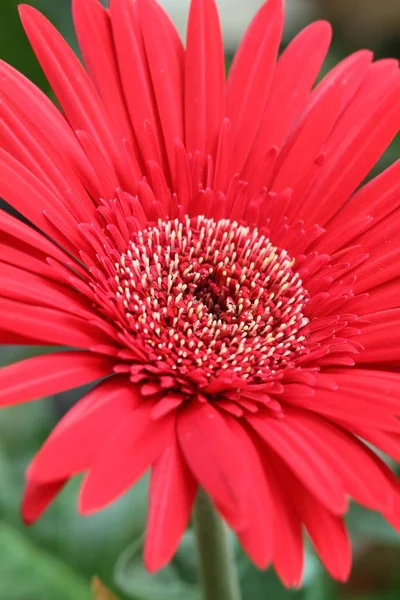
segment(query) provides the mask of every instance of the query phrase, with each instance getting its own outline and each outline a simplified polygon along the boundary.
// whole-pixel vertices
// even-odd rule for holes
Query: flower
[[[19,8],[25,30],[63,110],[63,114],[31,83],[5,63],[0,66],[1,107],[0,194],[33,225],[29,226],[1,211],[1,253],[0,298],[2,343],[52,345],[73,348],[30,358],[1,370],[1,405],[10,405],[101,380],[58,424],[29,467],[22,511],[25,522],[34,522],[71,476],[85,472],[78,507],[84,515],[103,508],[127,490],[150,467],[151,474],[145,560],[151,571],[170,560],[187,525],[198,485],[204,488],[253,561],[261,568],[272,562],[285,585],[298,585],[301,578],[303,525],[331,576],[343,580],[348,576],[351,553],[343,519],[350,498],[384,515],[399,527],[399,483],[369,443],[395,458],[400,459],[400,382],[399,183],[400,161],[364,186],[357,189],[399,129],[400,80],[396,60],[373,62],[369,51],[359,51],[339,64],[312,88],[330,44],[330,26],[318,21],[301,32],[277,59],[283,24],[282,0],[268,0],[254,18],[236,54],[227,82],[218,16],[213,0],[191,0],[186,51],[165,13],[154,0],[111,0],[107,11],[95,0],[73,1],[75,27],[88,74],[52,25],[29,5]]]

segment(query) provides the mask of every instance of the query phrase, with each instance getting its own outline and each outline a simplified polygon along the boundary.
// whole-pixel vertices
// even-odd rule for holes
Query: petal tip
[[[39,11],[32,6],[27,4],[19,4],[17,8],[21,19],[22,21],[23,19],[38,15],[43,16]]]
[[[154,551],[151,550],[145,545],[144,553],[143,558],[145,567],[147,571],[151,574],[155,573],[161,569],[167,564],[168,560],[160,556],[157,556]]]
[[[332,39],[333,31],[332,25],[328,21],[324,20],[319,20],[314,22],[314,27],[319,29],[320,33],[325,35],[329,40],[329,41]]]
[[[36,521],[38,517],[38,516],[30,512],[27,507],[22,504],[20,508],[20,515],[24,525],[28,527],[33,525]]]

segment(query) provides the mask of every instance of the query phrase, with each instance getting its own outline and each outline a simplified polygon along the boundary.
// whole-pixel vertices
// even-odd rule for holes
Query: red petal
[[[110,10],[114,41],[123,88],[132,125],[144,159],[160,161],[161,157],[161,148],[158,127],[159,126],[151,82],[140,25],[139,12],[137,3],[130,0],[110,0]],[[145,122],[150,124],[152,130],[156,132],[153,146],[145,130]]]
[[[292,485],[291,492],[295,498],[296,509],[305,526],[313,544],[322,562],[327,570],[334,579],[345,582],[348,578],[350,573],[352,559],[351,552],[351,544],[342,518],[332,514],[300,485]]]
[[[279,466],[277,469],[273,458],[268,457],[264,465],[266,475],[273,490],[275,529],[276,532],[273,556],[273,564],[275,569],[285,586],[290,587],[299,587],[301,583],[303,568],[304,556],[302,532],[302,523],[294,507],[294,502],[289,490],[284,485],[280,477]]]
[[[400,123],[400,116],[398,108],[400,96],[400,79],[397,69],[376,64],[371,67],[371,73],[335,128],[325,149],[326,155],[325,164],[319,169],[311,188],[301,206],[309,223],[316,222],[324,226],[335,214],[354,191],[371,169],[397,133]],[[301,196],[295,194],[295,200],[301,203]]]
[[[61,200],[63,206],[78,220],[90,221],[94,211],[94,204],[76,174],[70,162],[60,155],[59,150],[49,143],[42,131],[34,123],[28,123],[22,118],[19,110],[9,101],[3,98],[0,107],[0,114],[2,118],[2,148],[28,169],[49,189],[54,196],[54,205]]]
[[[150,486],[148,519],[145,539],[144,558],[147,569],[151,572],[155,572],[169,562],[175,552],[188,523],[197,488],[196,482],[186,464],[176,440],[173,442],[156,461],[152,469]]]
[[[375,428],[358,427],[354,427],[354,433],[369,442],[396,461],[400,463],[400,435],[374,429]]]
[[[378,363],[391,362],[397,365],[400,359],[400,308],[396,308],[379,312],[365,316],[368,320],[368,325],[364,327],[358,339],[364,348],[358,359],[358,363]]]
[[[140,399],[136,388],[125,379],[115,376],[99,384],[75,405],[60,421],[42,447],[31,464],[28,471],[28,478],[33,481],[47,483],[55,480],[64,479],[91,467],[96,457],[115,433],[115,430],[131,416]]]
[[[290,411],[286,409],[285,417],[297,431],[309,441],[340,477],[345,491],[357,502],[373,510],[384,512],[390,509],[393,503],[393,489],[385,474],[386,465],[366,446],[355,437],[347,433],[342,429],[315,415],[309,414],[303,411]]]
[[[30,339],[35,339],[42,344],[62,345],[85,349],[89,349],[96,344],[109,344],[114,342],[98,328],[82,319],[57,310],[30,305],[0,297],[0,310],[7,315],[7,322],[3,324],[4,329],[22,336],[27,333]]]
[[[71,314],[88,319],[93,318],[93,310],[90,304],[84,302],[84,298],[74,290],[44,277],[39,277],[26,270],[2,263],[0,273],[0,296],[24,302],[35,305],[46,306],[50,308],[57,306],[59,310]]]
[[[282,54],[277,63],[271,88],[271,94],[265,109],[258,133],[245,167],[244,174],[247,180],[251,182],[251,176],[268,150],[275,146],[279,149],[304,106],[310,94],[312,86],[321,67],[329,47],[331,36],[331,29],[328,23],[322,22],[316,22],[304,29],[289,45]],[[256,192],[268,182],[258,182],[254,188]]]
[[[357,280],[353,288],[356,293],[367,291],[390,281],[394,286],[394,292],[396,292],[397,277],[399,273],[398,265],[400,248],[397,242],[400,233],[399,210],[394,210],[390,214],[376,224],[372,223],[368,230],[358,237],[355,241],[368,255],[368,259],[354,270]],[[398,191],[394,190],[388,197],[392,202],[392,209],[397,208]],[[368,301],[359,308],[361,315],[369,312],[367,308]],[[385,310],[385,301],[376,309],[379,310]],[[386,199],[382,194],[382,202]],[[395,304],[394,308],[400,306]]]
[[[296,185],[310,168],[320,152],[339,116],[343,97],[346,92],[345,86],[337,85],[308,111],[300,120],[283,149],[277,160],[279,165],[270,191],[280,192],[288,188],[294,189]]]
[[[269,94],[277,55],[282,34],[284,17],[282,0],[269,0],[260,9],[250,25],[236,53],[229,75],[227,93],[227,115],[232,122],[235,141],[234,172],[240,172],[246,160],[259,128]]]
[[[225,67],[223,45],[218,13],[214,0],[192,0],[189,16],[185,70],[185,111],[186,145],[189,152],[199,151],[213,154],[216,149],[219,132],[223,117],[225,100]]]
[[[103,105],[88,76],[79,61],[65,41],[47,19],[32,7],[25,5],[20,5],[19,9],[22,22],[26,33],[38,59],[71,125],[74,130],[84,130],[94,137],[107,156],[112,159],[118,155],[114,133]]]
[[[2,237],[6,243],[4,244],[0,242],[0,259],[2,265],[6,265],[17,266],[22,273],[35,274],[40,276],[40,278],[47,279],[63,283],[66,281],[59,272],[47,263],[46,258],[42,254],[18,239],[3,234]]]
[[[5,406],[15,404],[61,392],[86,384],[112,373],[114,361],[106,357],[84,352],[61,352],[32,357],[0,369],[0,405]]]
[[[51,256],[62,264],[72,265],[74,270],[81,274],[85,273],[78,264],[69,256],[44,236],[16,218],[8,214],[4,211],[0,209],[0,231],[2,232],[0,248],[0,259],[6,263],[13,264],[26,271],[31,271],[43,275],[48,279],[59,280],[64,281],[56,271],[47,264],[46,259]]]
[[[324,416],[340,424],[346,423],[350,430],[353,425],[365,427],[372,426],[390,431],[399,431],[399,423],[397,417],[400,409],[395,401],[398,391],[398,381],[391,381],[390,377],[385,377],[385,373],[380,377],[378,371],[375,378],[372,370],[369,376],[362,371],[354,369],[336,369],[329,377],[333,375],[337,385],[336,389],[324,389],[324,374],[320,374],[318,380],[322,384],[320,389],[316,389],[315,395],[310,397],[295,396],[286,398],[286,402]]]
[[[90,174],[90,168],[83,152],[76,140],[72,130],[60,112],[44,93],[20,73],[4,62],[0,61],[0,90],[8,102],[18,110],[19,117],[27,129],[39,130],[50,145],[55,148],[72,163],[77,172],[85,178]]]
[[[152,0],[139,0],[140,23],[143,34],[144,44],[160,120],[171,172],[174,175],[175,159],[175,139],[184,140],[183,125],[183,84],[184,50],[177,32],[160,6]]]
[[[337,514],[343,514],[347,508],[347,503],[340,479],[324,458],[320,456],[314,446],[295,430],[286,419],[281,420],[253,415],[246,419],[265,443],[284,460],[300,480],[320,502],[324,503],[331,511]]]
[[[345,223],[350,221],[355,218],[359,219],[371,215],[374,219],[375,224],[392,212],[399,204],[398,200],[400,188],[400,160],[398,160],[384,171],[361,188],[332,220],[327,230],[332,233],[332,237],[334,237],[334,232]]]
[[[266,473],[264,473],[258,453],[247,431],[246,432],[236,419],[229,418],[228,423],[236,439],[236,444],[240,449],[247,468],[248,476],[248,493],[246,503],[246,515],[247,525],[244,529],[237,532],[239,540],[254,563],[261,569],[265,569],[271,560],[276,538],[281,536],[281,531],[277,529],[273,503],[273,495],[275,491]]]
[[[0,195],[18,211],[36,226],[61,243],[65,245],[65,238],[54,231],[44,214],[44,210],[52,211],[62,216],[64,223],[65,230],[70,236],[71,242],[78,242],[78,232],[75,221],[65,208],[61,200],[33,174],[4,150],[0,149]],[[75,246],[70,243],[69,247],[74,254]]]
[[[120,139],[125,138],[130,139],[132,134],[130,122],[127,112],[119,74],[109,13],[98,0],[73,0],[72,7],[75,28],[83,58],[91,77],[94,82],[106,108],[108,115],[112,119]]]
[[[214,501],[217,507],[223,515],[235,529],[239,530],[247,525],[247,511],[245,501],[248,494],[248,476],[241,449],[224,416],[207,403],[195,402],[178,414],[178,434],[181,447],[188,465],[197,480]]]
[[[79,500],[79,509],[82,514],[88,514],[103,508],[112,502],[131,487],[139,478],[157,459],[169,445],[174,434],[174,416],[169,415],[156,421],[151,418],[152,402],[147,402],[137,408],[125,420],[108,442],[103,446],[103,451],[98,454],[83,482]]]
[[[36,521],[42,514],[55,497],[61,490],[68,480],[62,480],[46,484],[38,484],[34,482],[27,482],[22,502],[21,511],[23,520],[26,525],[30,525]]]

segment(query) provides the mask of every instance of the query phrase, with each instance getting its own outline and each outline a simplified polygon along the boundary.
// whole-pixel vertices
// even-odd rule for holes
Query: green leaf
[[[24,599],[35,600],[89,600],[90,596],[88,582],[77,575],[74,571],[54,557],[36,546],[24,536],[12,527],[3,523],[0,527],[0,597],[9,600],[20,600]]]
[[[99,573],[103,579],[109,580],[112,575],[114,565],[122,551],[128,544],[142,537],[144,531],[147,506],[147,478],[145,477],[126,494],[108,508],[90,516],[82,517],[77,512],[77,496],[81,478],[76,478],[68,484],[66,488],[43,516],[31,529],[32,534],[42,544],[51,549],[70,564],[88,574]]]
[[[31,460],[41,445],[44,439],[55,422],[55,417],[53,407],[49,398],[4,408],[0,410],[0,444],[2,451],[9,459],[13,463],[25,459]]]
[[[116,560],[126,546],[142,536],[145,525],[147,506],[147,478],[145,477],[126,494],[107,509],[88,517],[82,517],[77,512],[77,497],[80,478],[73,478],[37,523],[28,529],[22,523],[19,509],[25,483],[25,469],[40,446],[43,438],[42,429],[48,429],[48,419],[53,420],[53,416],[46,414],[50,407],[46,402],[40,401],[21,406],[11,407],[0,412],[0,517],[49,553],[53,553],[72,568],[90,577],[98,572],[105,581],[110,581]]]
[[[259,600],[299,600],[304,598],[303,593],[285,589],[277,577],[272,568],[262,571],[258,569],[246,559],[244,559],[239,562],[240,568],[239,572],[242,594],[244,599]]]
[[[384,519],[380,514],[363,508],[353,503],[346,519],[348,527],[353,539],[360,543],[363,541],[374,542],[380,542],[389,545],[399,546],[400,542],[400,534],[392,528]]]
[[[319,584],[324,576],[324,570],[320,562],[309,544],[305,542],[305,554],[304,565],[301,589],[286,589],[278,578],[272,566],[263,571],[258,569],[249,559],[243,551],[239,544],[237,544],[237,561],[242,594],[245,600],[285,600],[314,600],[318,599],[331,600],[328,596],[321,595],[316,597],[307,595],[313,590],[320,590]]]
[[[142,552],[142,540],[139,540],[127,548],[120,557],[117,564],[115,572],[115,577],[116,585],[130,598],[137,600],[200,600],[200,592],[198,588],[195,584],[182,580],[182,570],[183,564],[181,564],[181,573],[179,567],[179,552],[175,560],[161,570],[154,574],[148,573],[143,565]],[[194,554],[193,543],[189,542],[186,539],[184,545],[186,549],[191,545],[192,557]]]

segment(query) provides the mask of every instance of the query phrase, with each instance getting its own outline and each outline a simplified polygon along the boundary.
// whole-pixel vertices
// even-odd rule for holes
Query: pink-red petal
[[[75,130],[84,130],[94,137],[99,145],[112,160],[117,161],[118,155],[115,133],[109,120],[105,109],[89,77],[73,52],[59,33],[43,15],[28,5],[20,5],[19,9],[22,22],[26,33],[40,63],[62,107],[71,126]]]
[[[343,487],[339,477],[328,462],[319,454],[315,447],[292,427],[291,423],[285,419],[266,418],[259,415],[252,415],[247,417],[248,422],[264,443],[284,461],[313,495],[331,511],[336,514],[343,514],[347,508],[347,503]]]
[[[130,418],[140,400],[137,389],[126,379],[121,376],[115,376],[100,383],[81,399],[61,420],[54,429],[30,465],[27,476],[29,480],[42,483],[46,483],[67,478],[91,467],[97,456],[106,444],[115,435],[115,430]]]
[[[222,38],[217,9],[214,0],[193,0],[190,9],[187,38],[187,45],[185,67],[185,131],[186,147],[189,152],[199,151],[212,154],[215,152],[220,128],[224,114],[225,102],[225,67]]]
[[[27,525],[33,524],[41,515],[66,484],[67,480],[62,480],[44,484],[28,481],[25,489],[21,507],[21,513],[23,521]]]
[[[112,373],[114,362],[108,357],[85,352],[59,352],[32,357],[0,369],[0,406],[12,405],[30,400],[47,396],[81,386],[108,375]]]
[[[175,552],[189,520],[197,488],[196,482],[188,467],[176,440],[173,440],[153,465],[151,476],[149,496],[149,505],[144,552],[144,558],[147,569],[151,572],[158,570],[167,564]]]
[[[236,53],[229,75],[227,87],[227,117],[231,120],[235,139],[234,166],[235,172],[240,172],[245,163],[260,126],[261,121],[268,98],[273,79],[274,69],[282,33],[284,16],[282,0],[269,0],[260,9],[250,25]]]
[[[244,528],[247,524],[247,511],[245,501],[248,491],[248,478],[242,452],[226,419],[219,411],[208,403],[194,402],[178,414],[177,427],[179,442],[188,465],[196,479],[210,496],[224,516],[235,529]]]
[[[147,402],[142,404],[131,413],[114,433],[97,456],[90,468],[82,484],[79,500],[79,509],[82,514],[88,514],[103,508],[115,500],[132,486],[146,470],[152,466],[170,444],[173,439],[174,434],[175,416],[171,415],[155,420],[151,418],[152,402]]]

